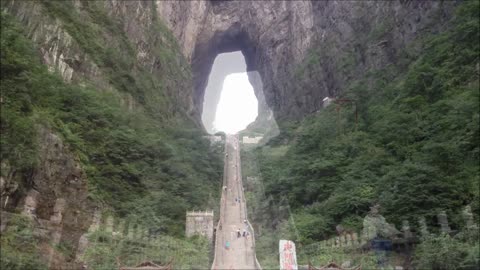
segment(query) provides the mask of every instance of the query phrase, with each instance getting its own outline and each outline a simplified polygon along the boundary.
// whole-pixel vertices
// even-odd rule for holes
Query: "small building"
[[[214,239],[213,238],[214,228],[214,215],[213,211],[187,211],[186,216],[186,237],[190,237],[194,235],[201,235],[206,237],[210,240]]]
[[[335,99],[334,98],[326,97],[323,99],[323,108],[325,108],[331,104]]]
[[[203,137],[209,140],[211,145],[217,144],[218,143],[222,143],[223,141],[223,140],[222,136],[214,135],[207,135],[209,136],[205,136]]]
[[[259,143],[262,138],[263,140],[263,136],[254,136],[256,137],[243,136],[242,138],[242,142],[245,144],[257,144]]]

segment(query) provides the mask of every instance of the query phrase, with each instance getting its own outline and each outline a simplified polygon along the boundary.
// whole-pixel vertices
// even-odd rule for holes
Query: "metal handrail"
[[[236,154],[237,164],[236,177],[238,180],[236,184],[237,186],[237,197],[239,197],[241,191],[243,195],[242,197],[243,203],[240,208],[240,222],[246,220],[251,232],[252,240],[253,262],[257,270],[261,270],[262,269],[260,265],[256,256],[255,249],[255,235],[253,227],[248,220],[248,216],[246,204],[245,194],[243,191],[243,182],[241,170],[240,146],[238,143]],[[226,155],[224,157],[224,170],[222,190],[221,201],[223,202],[220,207],[220,214],[219,221],[216,228],[217,235],[218,235],[220,226],[224,224],[224,217],[227,201],[225,196],[228,191],[228,186],[226,191],[223,190],[223,186],[227,186],[228,172],[228,159]],[[214,270],[216,266],[217,260],[217,253],[218,245],[220,239],[216,237],[215,246],[215,250],[214,257],[211,270]],[[227,139],[225,139],[225,154],[228,154],[228,146]],[[222,245],[224,241],[224,234],[222,231],[221,236]],[[222,255],[222,260],[224,257],[224,248],[221,249]],[[248,252],[246,249],[246,257],[248,260]]]
[[[225,136],[224,163],[224,171],[222,184],[221,191],[221,202],[224,202],[220,204],[219,222],[217,223],[216,230],[216,237],[214,249],[214,258],[213,260],[211,269],[214,270],[216,266],[217,255],[218,243],[219,239],[217,236],[219,231],[222,226],[224,220],[224,216],[223,216],[225,212],[226,202],[225,194],[228,190],[224,192],[224,191],[223,187],[226,186],[226,182],[228,171],[228,160],[226,155],[228,151],[227,142],[227,140]],[[225,234],[221,233],[222,239],[222,243],[224,242],[223,235]],[[223,248],[222,247],[222,256],[224,252]],[[224,258],[224,256],[221,257]]]
[[[243,197],[244,205],[243,203],[244,212],[244,216],[251,231],[252,241],[253,258],[253,262],[255,266],[258,270],[262,269],[260,264],[256,256],[255,247],[255,236],[254,229],[250,222],[249,222],[247,209],[246,204],[245,194],[243,191]],[[241,172],[242,166],[241,167],[240,149],[240,145],[238,145],[237,160],[238,160],[237,164],[238,168],[239,181],[238,183],[243,190],[243,180]],[[241,185],[239,184],[242,183]]]

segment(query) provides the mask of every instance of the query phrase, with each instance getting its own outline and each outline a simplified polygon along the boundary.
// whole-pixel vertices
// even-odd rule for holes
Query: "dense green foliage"
[[[140,239],[132,240],[122,237],[112,237],[111,233],[103,231],[98,231],[90,234],[89,239],[92,244],[86,251],[83,259],[88,266],[93,269],[103,269],[108,270],[113,269],[117,269],[119,265],[124,266],[135,266],[147,259],[161,265],[168,264],[173,258],[173,263],[174,269],[208,269],[210,265],[209,258],[209,252],[211,245],[207,239],[203,237],[197,237],[187,240],[165,236],[162,236],[154,240]]]
[[[479,1],[468,1],[460,6],[455,17],[446,31],[415,41],[423,45],[419,51],[411,54],[403,51],[397,55],[399,64],[389,66],[381,70],[372,70],[362,79],[352,82],[343,92],[342,98],[355,100],[359,116],[357,124],[355,117],[355,104],[346,103],[337,111],[334,104],[298,123],[281,123],[281,134],[265,146],[255,150],[253,159],[257,162],[264,186],[259,194],[273,203],[256,204],[256,214],[282,205],[282,200],[286,200],[291,210],[291,216],[295,221],[291,236],[303,245],[325,239],[334,234],[336,225],[357,230],[362,228],[362,220],[372,204],[379,203],[383,214],[389,222],[399,226],[403,220],[408,220],[415,228],[419,217],[425,216],[429,225],[436,225],[436,215],[439,210],[447,210],[452,229],[459,229],[464,223],[459,214],[464,205],[470,204],[477,218],[480,209],[479,178],[479,61]],[[262,217],[265,226],[282,227],[281,215],[269,216]],[[317,65],[323,60],[315,58],[308,66]]]
[[[23,174],[20,185],[24,191],[32,185],[29,178],[39,159],[37,155],[37,126],[42,125],[61,135],[65,142],[79,159],[87,175],[90,193],[96,202],[113,209],[115,215],[135,220],[156,231],[179,235],[183,234],[185,211],[191,209],[213,208],[221,173],[220,149],[212,149],[208,141],[202,138],[203,134],[181,113],[161,114],[170,111],[161,104],[146,104],[144,108],[129,110],[122,104],[123,88],[130,90],[134,87],[115,78],[122,73],[149,81],[162,80],[136,67],[129,74],[126,68],[122,70],[115,68],[108,69],[113,81],[123,86],[115,85],[121,91],[104,91],[88,85],[65,84],[59,75],[50,73],[40,60],[30,41],[23,34],[22,29],[9,14],[2,13],[1,42],[1,95],[2,99],[1,122],[1,161],[8,161],[18,172]],[[168,98],[161,88],[152,83],[151,85],[140,85],[133,91],[140,91],[151,101]],[[94,47],[95,55],[115,60],[116,56]],[[71,22],[67,28],[80,44],[80,34],[69,28],[75,26],[77,22]],[[99,36],[89,36],[88,44],[103,44]],[[131,92],[137,100],[142,101],[137,92]],[[57,8],[59,1],[49,3]],[[135,84],[143,82],[135,79]],[[165,77],[172,73],[166,72]]]
[[[13,216],[8,222],[9,226],[2,232],[0,240],[1,249],[0,250],[0,264],[3,269],[19,270],[30,269],[47,269],[47,266],[41,262],[36,254],[38,247],[38,243],[33,234],[33,221],[25,217]]]
[[[328,264],[331,262],[344,262],[349,261],[352,266],[357,266],[361,265],[362,269],[378,269],[377,264],[377,254],[372,251],[359,253],[354,250],[348,250],[340,248],[336,248],[332,249],[320,249],[307,255],[311,256],[300,256],[299,260],[304,261],[310,261],[313,265],[318,266],[323,266]],[[386,254],[387,260],[392,258]],[[383,269],[393,269],[394,268],[386,267]]]
[[[422,240],[415,252],[414,262],[416,269],[478,269],[480,266],[480,247],[478,230],[472,235],[460,235],[460,237],[452,237],[446,234],[441,234],[437,236],[431,235]]]
[[[143,40],[152,50],[154,54],[160,60],[155,64],[161,66],[163,72],[153,75],[135,60],[137,52],[127,37],[121,20],[117,20],[108,15],[103,2],[99,1],[89,1],[81,2],[79,8],[74,7],[73,1],[41,1],[44,8],[53,18],[61,20],[64,27],[82,49],[102,70],[107,75],[109,83],[118,90],[130,94],[153,116],[160,119],[167,119],[171,120],[179,114],[184,114],[182,106],[175,98],[175,94],[179,93],[178,88],[186,87],[183,83],[189,82],[191,77],[190,71],[183,56],[178,50],[178,46],[173,36],[158,18],[155,9],[155,5],[151,2],[147,1],[142,4],[151,6],[153,23],[145,31],[149,32],[148,40]]]

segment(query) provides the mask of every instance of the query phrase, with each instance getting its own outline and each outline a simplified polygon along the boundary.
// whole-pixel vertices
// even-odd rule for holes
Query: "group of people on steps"
[[[240,228],[238,228],[236,232],[237,232],[237,239],[241,237],[243,237],[247,238],[250,234],[248,230],[249,226],[247,221],[245,218],[244,222],[245,226],[245,230],[244,228],[242,233]],[[230,247],[230,243],[227,239],[225,246],[226,249],[228,250]]]

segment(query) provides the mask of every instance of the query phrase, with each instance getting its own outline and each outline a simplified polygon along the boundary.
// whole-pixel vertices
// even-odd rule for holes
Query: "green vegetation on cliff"
[[[212,149],[208,140],[201,138],[204,134],[187,118],[185,112],[173,112],[163,103],[149,103],[161,100],[172,102],[159,84],[184,79],[185,74],[179,72],[175,78],[172,72],[165,72],[165,78],[156,78],[150,73],[138,67],[108,67],[105,62],[100,68],[108,73],[115,87],[130,92],[139,103],[145,97],[145,111],[141,108],[130,110],[121,104],[123,95],[115,91],[107,91],[90,86],[82,86],[64,83],[58,74],[53,74],[43,65],[30,40],[26,38],[21,28],[10,15],[2,12],[1,43],[1,97],[2,101],[1,120],[1,157],[3,162],[8,161],[20,177],[20,192],[31,188],[31,175],[39,159],[36,149],[38,144],[36,126],[44,125],[61,135],[65,142],[80,161],[87,176],[90,192],[94,201],[112,209],[116,216],[127,218],[157,232],[180,236],[184,231],[183,227],[186,209],[212,208],[221,176],[220,149]],[[79,22],[69,22],[64,18],[74,11],[61,15],[66,22],[66,27],[78,43],[93,44],[104,44],[100,36],[95,36],[95,31],[84,37],[79,33],[86,33]],[[118,51],[111,55],[109,49],[92,48],[92,55],[117,63]],[[171,68],[183,68],[180,63],[161,62]],[[118,38],[123,44],[128,42],[124,36],[118,33],[111,38]],[[126,45],[123,55],[133,61]],[[59,8],[59,2],[49,2],[54,8]],[[174,50],[166,47],[161,49],[175,54]],[[119,79],[128,77],[136,78],[132,81]],[[106,26],[94,24],[99,28],[111,29]],[[78,27],[76,34],[70,27]],[[96,19],[108,19],[98,15]],[[175,103],[167,105],[175,108]],[[81,37],[89,41],[80,41]],[[120,31],[115,28],[110,31]]]
[[[106,270],[117,269],[119,264],[123,266],[128,266],[137,265],[148,258],[148,259],[160,264],[165,264],[169,262],[173,259],[175,269],[206,269],[210,268],[209,252],[211,249],[211,242],[205,238],[196,236],[186,240],[168,236],[161,236],[153,240],[147,241],[144,239],[132,239],[112,237],[112,234],[104,231],[98,231],[89,235],[90,241],[96,244],[89,246],[84,255],[84,261],[87,262],[90,268],[98,270],[102,269]]]
[[[9,221],[9,226],[2,232],[0,240],[1,249],[0,250],[0,266],[4,269],[18,270],[31,269],[37,269],[39,270],[48,269],[46,265],[43,264],[35,254],[38,247],[38,241],[33,234],[33,221],[26,217],[14,216],[14,218]]]
[[[150,5],[152,10],[152,23],[148,29],[141,29],[147,33],[147,40],[142,40],[147,47],[151,47],[153,56],[159,59],[154,64],[160,66],[162,72],[152,76],[151,72],[137,62],[137,51],[126,36],[124,22],[110,17],[105,7],[105,3],[101,1],[87,1],[81,2],[80,7],[75,7],[74,1],[42,1],[43,8],[51,17],[62,21],[62,25],[81,48],[101,69],[108,78],[109,82],[119,91],[131,94],[136,101],[141,104],[153,117],[164,120],[172,120],[179,115],[185,116],[183,105],[175,97],[175,93],[179,94],[178,88],[188,89],[191,78],[190,70],[183,56],[179,51],[176,41],[157,16],[153,2],[144,2],[145,5]]]
[[[358,112],[358,124],[355,119],[355,105],[346,103],[337,111],[335,103],[299,123],[283,123],[280,135],[265,146],[255,150],[252,159],[257,160],[264,186],[262,190],[268,201],[256,204],[252,217],[259,215],[265,226],[274,225],[280,232],[284,223],[280,223],[281,214],[268,216],[269,209],[278,208],[289,204],[295,227],[288,235],[302,244],[308,244],[329,238],[335,233],[335,225],[340,224],[345,228],[356,230],[362,228],[362,220],[373,204],[379,203],[387,220],[399,227],[403,220],[408,220],[415,228],[419,217],[425,216],[429,225],[437,225],[436,216],[439,210],[446,210],[453,230],[458,230],[465,224],[459,213],[465,205],[470,204],[477,218],[480,210],[479,177],[479,51],[479,1],[469,1],[458,8],[456,15],[447,31],[417,41],[423,45],[420,51],[412,55],[399,54],[399,60],[402,64],[389,66],[385,69],[372,71],[363,79],[353,82],[344,90],[341,98],[355,100]],[[458,253],[457,263],[466,258],[464,253]],[[322,59],[313,59],[311,65],[319,64]]]

